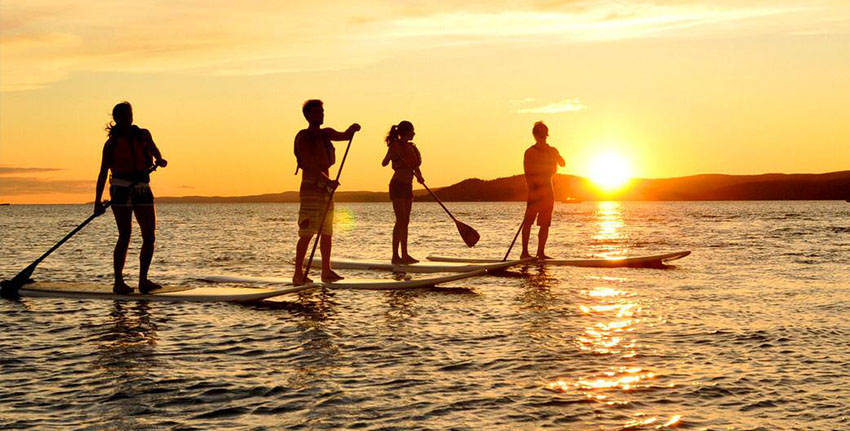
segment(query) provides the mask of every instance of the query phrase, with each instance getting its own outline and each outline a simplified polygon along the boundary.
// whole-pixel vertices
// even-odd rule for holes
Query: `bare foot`
[[[414,258],[413,257],[409,255],[404,255],[406,256],[401,257],[405,264],[414,264],[419,262],[419,260]]]
[[[118,294],[124,295],[133,293],[134,289],[128,285],[122,280],[115,280],[113,288],[113,293]]]
[[[313,280],[302,275],[302,276],[297,277],[293,277],[292,280],[293,285],[299,286],[301,285],[308,284],[313,282]]]
[[[537,259],[540,260],[548,260],[552,259],[551,257],[544,255],[546,254],[540,254],[540,252],[537,256]]]
[[[147,294],[155,290],[162,289],[162,286],[149,280],[139,281],[139,291],[143,294]]]
[[[531,258],[531,256],[528,252],[524,252],[520,254],[520,259],[527,259]]]
[[[391,258],[391,263],[395,265],[401,265],[405,264],[405,260],[398,256],[393,256],[392,260]]]
[[[323,272],[321,277],[322,281],[327,282],[332,282],[344,279],[345,278],[341,276],[332,270],[328,271],[330,272]]]

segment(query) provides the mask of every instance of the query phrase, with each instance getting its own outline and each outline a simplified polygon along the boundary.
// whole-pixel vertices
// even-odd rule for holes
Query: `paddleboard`
[[[281,284],[264,288],[238,287],[172,287],[167,286],[150,294],[134,293],[125,295],[113,294],[111,285],[101,285],[90,283],[45,282],[33,282],[23,286],[19,291],[20,297],[41,297],[83,299],[123,300],[143,301],[200,302],[253,302],[286,294],[299,292],[319,287],[315,284],[297,286]]]
[[[371,260],[337,259],[335,258],[331,260],[333,269],[372,270],[379,270],[406,273],[431,273],[454,272],[466,272],[482,270],[490,271],[503,269],[512,266],[533,261],[533,259],[502,261],[479,264],[456,262],[421,262],[413,264],[395,264],[388,262]],[[314,270],[320,268],[321,264],[321,259],[314,259],[311,266]]]
[[[535,259],[534,262],[548,265],[563,266],[590,267],[603,267],[607,268],[618,267],[649,267],[662,265],[667,262],[683,258],[691,254],[691,251],[680,251],[665,254],[631,257],[622,257],[606,259],[549,259],[541,261]],[[426,258],[430,261],[441,262],[468,263],[478,263],[483,264],[500,261],[500,259],[483,259],[441,256],[430,255]]]
[[[483,269],[472,271],[437,277],[418,278],[401,280],[370,278],[347,278],[334,282],[315,282],[328,288],[341,289],[386,290],[397,290],[430,287],[445,283],[483,275],[487,271]],[[275,285],[291,283],[291,279],[282,277],[252,277],[217,275],[208,275],[200,278],[200,280],[211,282],[224,283],[257,284]]]

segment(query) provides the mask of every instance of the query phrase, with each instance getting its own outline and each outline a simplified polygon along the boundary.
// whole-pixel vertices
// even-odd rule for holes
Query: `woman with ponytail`
[[[134,289],[126,284],[123,277],[123,271],[132,230],[132,218],[134,213],[141,230],[143,242],[140,254],[140,273],[138,285],[140,293],[147,293],[162,287],[148,279],[148,271],[154,251],[156,220],[153,195],[149,184],[150,178],[149,169],[154,166],[166,167],[167,163],[154,143],[150,132],[133,124],[132,108],[129,102],[116,104],[112,111],[113,121],[107,126],[108,138],[103,148],[101,164],[96,186],[94,212],[101,215],[105,210],[101,201],[107,176],[111,170],[109,191],[112,211],[119,231],[119,236],[113,253],[114,273],[114,293],[125,294],[132,293]]]
[[[411,141],[415,135],[414,128],[410,121],[402,121],[397,125],[392,126],[386,138],[388,149],[381,166],[386,166],[391,163],[394,173],[389,185],[389,192],[396,218],[392,241],[393,251],[392,264],[409,264],[416,263],[419,261],[408,254],[408,229],[413,198],[413,188],[412,183],[415,176],[420,183],[425,182],[419,168],[421,164],[421,156],[418,149]]]

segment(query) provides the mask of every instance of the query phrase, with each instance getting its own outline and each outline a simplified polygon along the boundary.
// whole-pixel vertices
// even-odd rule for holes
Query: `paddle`
[[[16,299],[19,297],[18,292],[21,287],[30,281],[30,277],[38,264],[42,261],[93,220],[104,213],[94,213],[37,259],[21,271],[14,277],[10,280],[6,280],[0,281],[0,296],[9,299]],[[111,201],[105,201],[103,206],[104,210],[111,206]],[[155,171],[158,166],[155,165],[147,171],[149,173]],[[133,182],[130,187],[134,186],[139,182]]]
[[[430,188],[426,185],[424,181],[419,181],[423,186],[435,200],[445,211],[455,223],[458,231],[466,245],[471,248],[476,245],[480,238],[480,234],[470,226],[459,221],[449,210]],[[405,161],[401,154],[396,153],[399,159],[409,170],[414,171]]]
[[[321,230],[330,207],[336,188],[334,188],[330,193],[327,203],[319,223],[316,237],[304,272],[303,279],[307,279],[308,274],[311,267],[321,234]],[[347,145],[344,155],[337,173],[335,181],[338,182],[348,154],[354,136],[353,133]]]
[[[510,245],[502,261],[506,261],[509,256],[512,249],[524,225],[524,219],[523,219]]]
[[[456,219],[455,217],[429,187],[423,181],[421,184],[440,205],[452,219],[456,225],[458,231],[466,245],[470,248],[476,245],[480,238],[480,234],[470,226]]]

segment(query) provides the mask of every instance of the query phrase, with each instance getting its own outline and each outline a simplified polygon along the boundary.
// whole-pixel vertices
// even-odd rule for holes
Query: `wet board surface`
[[[480,263],[450,262],[433,262],[427,261],[406,265],[394,264],[390,262],[373,260],[341,259],[332,259],[332,268],[337,269],[368,270],[373,270],[388,271],[406,273],[429,273],[452,272],[467,272],[483,270],[497,270],[520,264],[534,261],[535,259],[515,260]],[[316,269],[320,268],[321,263],[321,259],[317,258],[312,262],[311,268]]]
[[[549,259],[541,261],[533,258],[532,262],[549,265],[562,266],[591,267],[603,267],[607,268],[616,267],[648,267],[661,265],[667,262],[683,258],[691,254],[691,251],[679,251],[670,253],[653,255],[606,259]],[[502,259],[491,258],[483,259],[443,256],[430,255],[426,258],[430,261],[441,262],[472,263],[487,263],[500,261]]]
[[[146,301],[197,302],[245,302],[256,301],[277,296],[313,289],[320,286],[315,284],[299,286],[281,284],[264,288],[244,287],[226,287],[222,286],[208,287],[197,287],[167,286],[150,294],[133,293],[125,295],[113,294],[111,285],[100,285],[93,283],[35,282],[24,285],[18,293],[23,297],[40,297],[90,299]]]
[[[459,273],[440,277],[426,277],[401,280],[373,278],[347,278],[334,282],[315,282],[329,288],[342,289],[385,290],[393,290],[429,287],[453,281],[461,280],[486,274],[486,270],[482,270]],[[275,285],[281,283],[291,283],[291,279],[282,277],[256,277],[221,275],[209,275],[198,278],[204,281],[220,283],[231,283]]]

